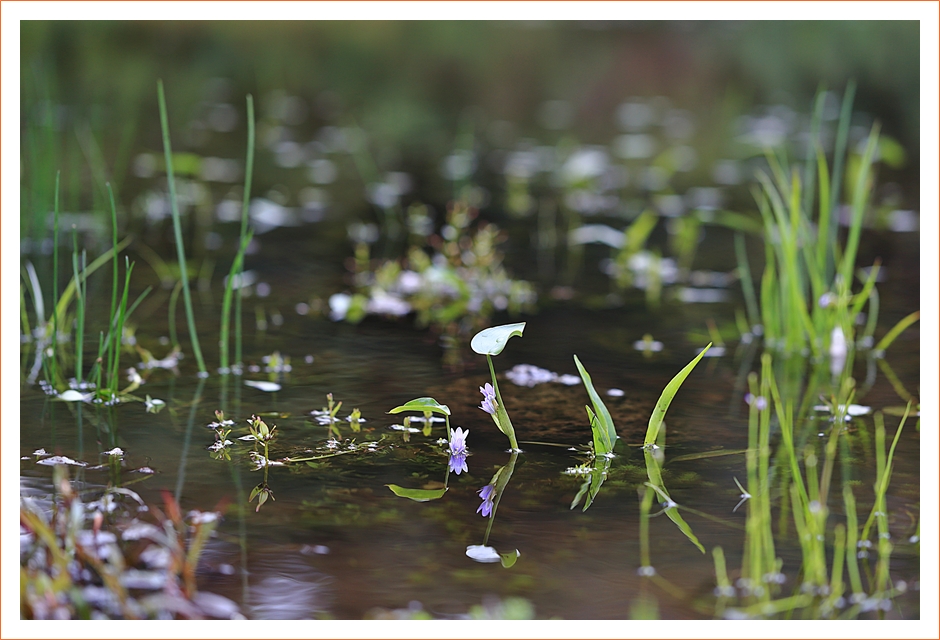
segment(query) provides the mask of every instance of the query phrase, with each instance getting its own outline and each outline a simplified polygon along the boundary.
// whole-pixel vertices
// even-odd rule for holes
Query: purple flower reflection
[[[466,456],[467,452],[466,439],[469,434],[469,430],[464,430],[459,427],[455,430],[450,431],[449,451],[452,456]]]
[[[479,494],[483,501],[476,511],[484,517],[489,517],[492,513],[494,505],[493,501],[495,489],[494,485],[488,484],[477,492]]]
[[[466,461],[466,456],[465,452],[460,454],[452,454],[449,459],[449,470],[459,476],[461,472],[468,472],[468,467]]]
[[[497,403],[495,395],[495,391],[493,387],[490,383],[486,383],[483,387],[480,387],[480,391],[484,397],[480,407],[482,410],[492,415],[496,415],[497,411]]]

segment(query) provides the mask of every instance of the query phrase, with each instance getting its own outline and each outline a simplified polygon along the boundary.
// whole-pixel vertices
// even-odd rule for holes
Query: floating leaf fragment
[[[87,463],[74,460],[65,456],[60,455],[41,459],[36,462],[38,464],[50,466],[59,465],[68,465],[84,467],[87,466]]]
[[[244,383],[247,386],[252,387],[265,392],[274,392],[278,391],[282,388],[280,384],[268,381],[263,381],[245,380]]]

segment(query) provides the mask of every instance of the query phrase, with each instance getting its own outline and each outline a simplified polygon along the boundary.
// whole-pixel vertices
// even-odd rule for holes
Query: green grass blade
[[[240,236],[244,243],[244,238],[248,237],[248,213],[253,170],[255,139],[255,120],[252,94],[248,94],[246,98],[248,135],[246,162],[245,187],[243,201]],[[242,360],[242,298],[239,294],[235,299],[235,362],[241,366]],[[243,269],[243,262],[241,263],[239,274]]]
[[[712,345],[710,342],[702,351],[667,384],[654,409],[650,418],[644,442],[645,446],[655,443],[666,412],[681,385]]]
[[[879,126],[877,122],[872,128],[866,147],[861,160],[861,164],[855,184],[851,207],[852,213],[852,218],[839,272],[846,284],[851,283],[861,232],[861,228],[871,186],[869,182],[873,161],[874,153],[878,146],[878,138]]]
[[[903,331],[920,318],[920,311],[918,310],[910,314],[897,323],[879,342],[875,348],[875,352],[884,352]]]
[[[192,307],[179,210],[176,193],[167,112],[163,85],[162,80],[158,80],[158,98],[170,200],[176,246],[179,262],[184,304],[193,351],[196,359],[200,374],[204,376],[207,372],[200,347]]]
[[[761,323],[761,317],[759,308],[747,257],[745,241],[744,235],[740,232],[735,234],[735,249],[738,266],[738,272],[745,300],[748,316],[750,326],[753,327]]]

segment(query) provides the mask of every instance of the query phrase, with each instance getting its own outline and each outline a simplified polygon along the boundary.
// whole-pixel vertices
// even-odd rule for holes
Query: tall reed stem
[[[158,96],[169,193],[180,271],[187,321],[194,354],[198,364],[200,377],[208,375],[199,344],[192,306],[178,204],[176,193],[167,112],[163,85],[162,80],[158,80]]]

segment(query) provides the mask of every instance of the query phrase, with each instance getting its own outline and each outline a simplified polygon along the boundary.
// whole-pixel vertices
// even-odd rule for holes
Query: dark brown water
[[[489,379],[484,360],[462,345],[463,369],[444,368],[437,337],[402,320],[369,319],[356,326],[295,313],[294,306],[324,281],[338,285],[339,273],[310,275],[297,247],[316,240],[293,235],[266,239],[260,271],[273,290],[260,304],[283,314],[284,322],[259,333],[247,312],[246,363],[264,368],[262,357],[275,351],[290,358],[291,370],[280,377],[281,390],[271,394],[244,385],[242,381],[268,379],[262,372],[197,381],[191,356],[182,361],[179,374],[155,370],[138,393],[165,400],[168,408],[153,416],[137,403],[104,409],[49,400],[35,386],[22,389],[21,456],[40,448],[97,465],[101,453],[119,445],[125,453],[121,483],[141,477],[131,470],[147,465],[157,473],[132,486],[147,502],[158,503],[161,488],[177,494],[184,509],[211,509],[222,499],[230,501],[226,517],[202,558],[201,588],[233,598],[250,618],[360,618],[419,604],[434,616],[457,616],[490,596],[527,598],[537,617],[626,618],[644,593],[656,599],[660,617],[678,619],[714,616],[712,547],[723,547],[732,577],[740,565],[745,508],[732,512],[740,496],[732,478],[745,478],[743,454],[670,462],[670,458],[747,447],[747,410],[742,398],[742,374],[757,367],[754,352],[729,341],[725,357],[704,359],[683,386],[668,412],[664,480],[675,502],[714,518],[687,511],[684,516],[708,553],[704,555],[664,516],[650,520],[651,564],[672,587],[656,587],[640,576],[638,488],[648,479],[639,449],[650,413],[662,388],[702,345],[689,339],[711,317],[722,323],[731,317],[733,304],[695,305],[666,301],[659,312],[648,311],[639,301],[608,309],[585,309],[582,299],[548,303],[495,361],[505,402],[520,440],[582,446],[590,440],[584,386],[547,383],[530,388],[515,386],[501,374],[522,362],[560,373],[577,374],[571,354],[578,354],[606,401],[625,446],[612,463],[608,478],[588,512],[568,508],[583,479],[563,473],[584,460],[568,448],[525,443],[499,506],[488,543],[502,553],[518,549],[520,558],[512,568],[475,562],[466,555],[468,545],[482,545],[488,520],[477,514],[478,491],[509,458],[506,440],[479,406],[478,387]],[[357,407],[367,421],[356,434],[345,421],[339,425],[343,438],[383,441],[381,452],[340,456],[317,464],[270,468],[269,484],[275,496],[256,513],[247,503],[248,491],[262,479],[246,459],[250,445],[236,440],[230,461],[212,459],[206,448],[215,438],[207,426],[218,408],[237,421],[240,436],[250,415],[278,411],[283,417],[264,418],[279,429],[271,454],[275,459],[322,445],[330,434],[308,414],[325,405],[327,392],[343,403],[341,418]],[[402,421],[386,411],[418,396],[432,396],[452,409],[452,425],[470,429],[468,473],[448,476],[448,492],[439,500],[419,503],[395,496],[385,485],[435,489],[444,483],[448,459],[436,441],[447,435],[438,423],[429,437],[417,432],[407,441],[389,426]],[[920,559],[909,542],[919,518],[919,434],[910,421],[899,442],[888,500],[893,542],[892,579],[917,585]],[[897,248],[881,291],[883,326],[891,324],[917,306],[916,287],[896,286],[916,265],[915,243],[899,234],[885,240]],[[854,480],[862,515],[870,509],[874,468],[871,416],[865,416],[846,436],[851,457],[835,475]],[[889,350],[888,361],[906,387],[918,392],[919,342],[915,325]],[[160,357],[168,348],[156,341],[165,331],[165,305],[139,320],[138,339]],[[207,362],[218,362],[212,340],[219,301],[196,296]],[[858,402],[877,410],[903,404],[881,372]],[[798,589],[799,548],[791,532],[777,541],[788,588]],[[22,460],[23,481],[42,490],[51,477],[50,468]],[[899,597],[889,617],[915,618],[919,616],[918,592]],[[92,489],[109,483],[108,471],[77,470],[71,476]],[[632,343],[648,331],[666,346],[648,359]],[[624,390],[622,398],[603,394],[611,388]],[[888,416],[889,439],[899,418]],[[704,261],[725,260],[718,250]],[[864,361],[855,376],[865,379]]]

